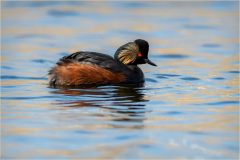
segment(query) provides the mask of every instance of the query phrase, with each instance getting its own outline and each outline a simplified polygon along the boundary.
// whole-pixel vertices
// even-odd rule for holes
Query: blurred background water
[[[66,158],[129,159],[136,158],[140,159],[159,158],[167,159],[188,158],[208,159],[212,158],[239,159],[239,33],[239,1],[203,2],[134,2],[128,1],[124,2],[48,1],[1,1],[1,120],[1,158]],[[63,56],[79,50],[102,52],[106,54],[113,55],[116,49],[121,45],[139,38],[147,40],[150,44],[150,51],[149,56],[158,66],[141,65],[146,81],[144,86],[105,86],[93,88],[77,89],[58,89],[48,88],[47,81],[47,73],[57,60]]]

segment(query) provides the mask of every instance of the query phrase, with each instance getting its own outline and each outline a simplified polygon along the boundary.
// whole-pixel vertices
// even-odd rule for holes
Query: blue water
[[[239,159],[239,15],[238,2],[109,2],[87,2],[83,1],[57,2],[11,1],[1,3],[1,25],[2,29],[1,70],[1,154],[3,159],[40,159],[44,158],[69,159],[163,159]],[[61,57],[80,50],[95,51],[113,55],[118,47],[128,42],[140,38],[147,40],[150,45],[149,58],[159,66],[140,65],[145,75],[145,82],[143,86],[102,86],[89,88],[57,89],[48,87],[47,75],[48,71]]]

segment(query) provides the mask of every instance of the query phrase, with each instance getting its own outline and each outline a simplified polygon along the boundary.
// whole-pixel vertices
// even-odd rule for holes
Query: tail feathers
[[[122,73],[118,73],[112,72],[103,68],[94,65],[75,63],[70,63],[63,65],[59,65],[55,67],[49,71],[49,85],[52,86],[74,86],[78,85],[95,84],[115,84],[123,82],[127,79],[126,78]]]
[[[57,85],[57,76],[53,74],[54,75],[50,75],[49,78],[49,85],[53,87]]]

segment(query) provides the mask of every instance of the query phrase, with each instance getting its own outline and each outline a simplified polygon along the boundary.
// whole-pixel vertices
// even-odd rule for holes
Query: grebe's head
[[[133,42],[130,42],[118,48],[114,55],[115,59],[126,65],[132,65],[145,64],[147,63],[154,66],[158,66],[157,65],[150,61],[148,58],[149,45],[147,41],[140,39],[138,39]]]

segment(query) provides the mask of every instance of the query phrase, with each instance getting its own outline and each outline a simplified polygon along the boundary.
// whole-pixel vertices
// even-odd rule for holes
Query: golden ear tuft
[[[126,65],[132,63],[136,60],[137,56],[138,52],[139,54],[139,49],[137,45],[133,42],[130,42],[123,50],[122,49],[118,55],[118,57],[119,61]]]

